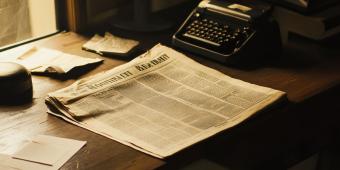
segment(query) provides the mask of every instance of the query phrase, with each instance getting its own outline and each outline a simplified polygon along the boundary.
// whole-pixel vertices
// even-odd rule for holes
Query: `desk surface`
[[[0,153],[11,154],[17,150],[23,143],[25,139],[32,137],[38,134],[43,134],[88,141],[87,145],[83,148],[63,166],[63,169],[107,169],[154,169],[174,160],[161,160],[145,154],[79,127],[73,125],[53,116],[47,114],[44,99],[48,93],[69,85],[77,79],[91,75],[114,67],[125,63],[125,61],[107,57],[103,57],[106,61],[97,67],[78,75],[74,75],[67,78],[41,76],[33,75],[34,99],[32,103],[19,106],[0,106]],[[340,79],[340,50],[321,48],[319,44],[307,43],[296,42],[286,46],[281,61],[274,66],[268,66],[252,70],[244,70],[225,66],[203,58],[193,57],[194,59],[203,64],[214,68],[224,73],[236,78],[253,83],[273,88],[287,92],[289,101],[288,106],[284,106],[283,110],[291,105],[298,105],[330,89],[339,85]],[[57,49],[65,52],[86,57],[102,57],[92,53],[81,50],[81,45],[89,38],[73,33],[63,33],[42,41],[36,42],[35,45]],[[157,42],[146,42],[144,48],[149,48]],[[168,37],[170,40],[170,35],[160,33],[159,37]],[[276,115],[275,110],[267,114]],[[148,34],[144,36],[156,36],[158,35]],[[256,119],[251,121],[256,123]],[[175,157],[170,159],[176,159],[176,154]]]

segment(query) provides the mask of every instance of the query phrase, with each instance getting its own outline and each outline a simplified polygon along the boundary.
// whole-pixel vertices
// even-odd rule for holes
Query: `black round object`
[[[0,62],[0,104],[13,104],[25,102],[30,101],[32,100],[33,92],[31,75],[29,71],[24,67],[19,64],[14,63],[10,62]]]

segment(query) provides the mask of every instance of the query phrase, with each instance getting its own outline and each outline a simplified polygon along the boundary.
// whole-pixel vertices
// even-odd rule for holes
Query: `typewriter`
[[[269,60],[277,55],[281,47],[281,43],[279,29],[277,24],[270,15],[271,9],[271,5],[257,1],[252,1],[212,0],[204,0],[195,8],[173,36],[172,41],[174,45],[186,50],[190,51],[223,63],[238,64],[250,64],[256,62],[257,64],[260,59]]]

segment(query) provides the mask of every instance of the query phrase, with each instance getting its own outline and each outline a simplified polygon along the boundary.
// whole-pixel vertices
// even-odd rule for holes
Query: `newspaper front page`
[[[146,53],[125,64],[105,72],[76,82],[70,86],[49,94],[46,100],[48,104],[53,105],[59,112],[49,112],[79,126],[80,126],[159,158],[165,158],[185,148],[239,123],[252,115],[283,97],[285,93],[280,91],[248,83],[225,75],[217,71],[202,65],[188,58],[184,55],[168,47],[159,44]]]

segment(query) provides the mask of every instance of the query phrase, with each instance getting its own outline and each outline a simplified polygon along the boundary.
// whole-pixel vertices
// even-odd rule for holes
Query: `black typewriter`
[[[253,1],[238,1],[216,0],[204,0],[192,12],[173,37],[173,44],[186,50],[191,51],[224,63],[251,62],[252,59],[257,60],[264,57],[269,57],[272,51],[279,51],[280,45],[280,36],[277,23],[270,19],[269,13],[272,6],[266,4]]]

